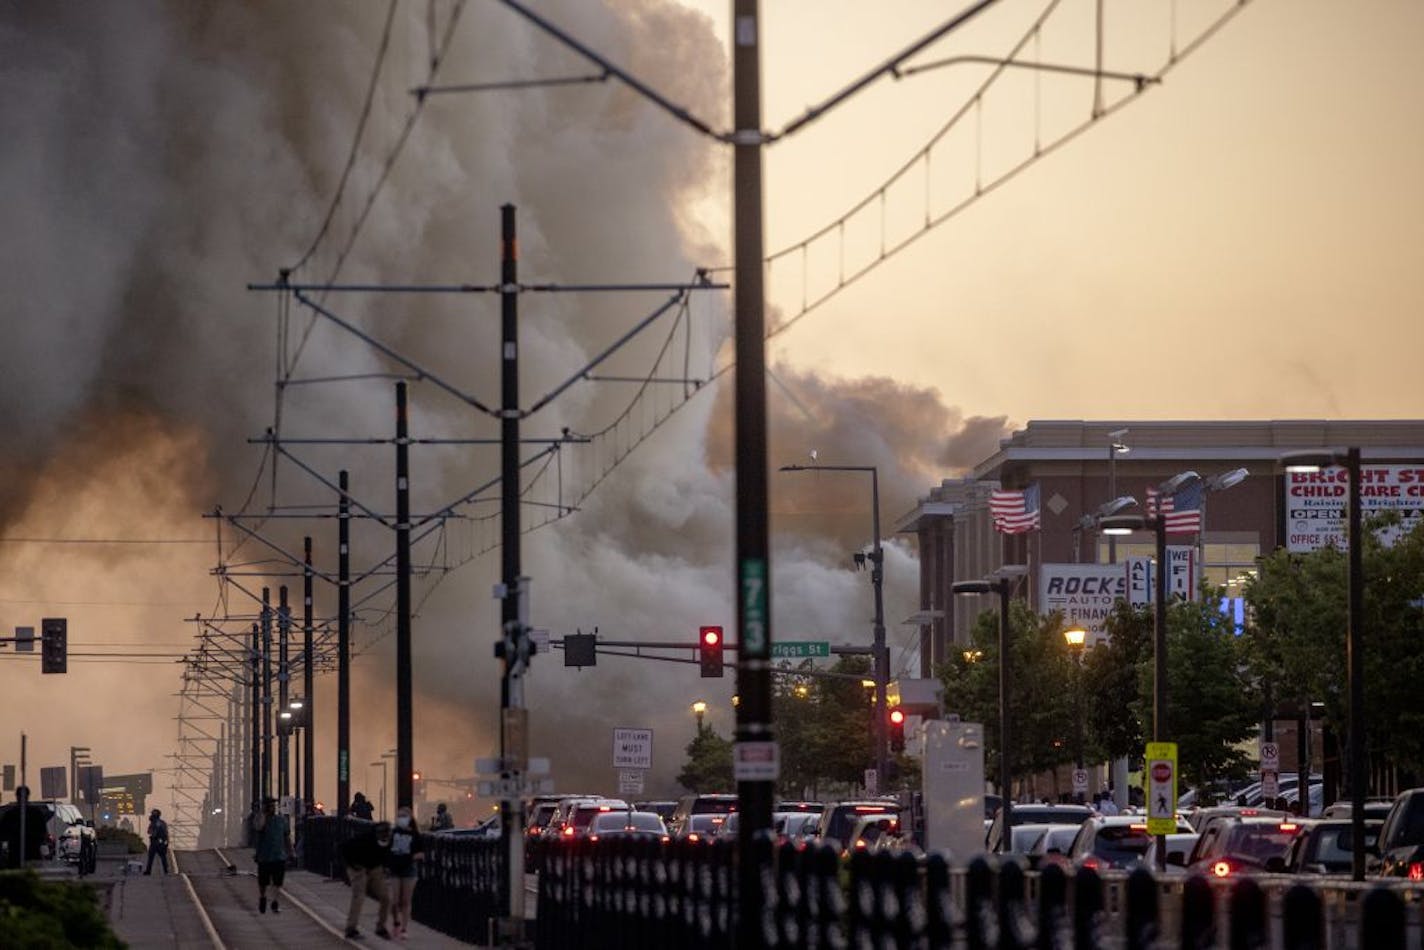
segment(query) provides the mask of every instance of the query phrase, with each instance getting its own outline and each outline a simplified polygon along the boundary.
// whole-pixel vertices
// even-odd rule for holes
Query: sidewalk
[[[189,889],[183,878],[177,873],[163,874],[155,869],[153,876],[144,876],[141,872],[123,875],[123,862],[100,862],[98,875],[90,879],[94,884],[111,883],[109,918],[116,934],[135,950],[151,948],[180,948],[184,950],[212,950],[213,944]]]
[[[289,896],[302,903],[324,921],[339,932],[343,932],[350,899],[350,888],[345,883],[305,871],[288,871],[284,889]],[[361,939],[346,941],[354,946],[405,946],[415,948],[465,948],[470,946],[438,932],[418,922],[411,923],[404,940],[392,942],[384,940],[374,935],[378,905],[374,899],[367,898],[363,903],[359,928],[364,935]]]

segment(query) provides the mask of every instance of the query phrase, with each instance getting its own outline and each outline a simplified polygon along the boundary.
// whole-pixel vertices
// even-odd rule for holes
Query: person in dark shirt
[[[361,936],[358,926],[362,903],[367,894],[379,902],[378,922],[375,932],[379,937],[390,938],[385,925],[390,911],[390,895],[386,884],[385,871],[391,852],[391,825],[387,822],[378,822],[373,828],[355,835],[342,845],[341,852],[351,882],[351,899],[347,918],[345,936],[351,939]]]
[[[365,820],[372,820],[374,810],[372,805],[366,798],[363,793],[358,791],[355,794],[349,810],[352,816]]]
[[[398,811],[391,839],[390,852],[386,866],[391,881],[393,913],[393,928],[398,938],[409,925],[414,888],[418,877],[417,864],[424,858],[424,847],[410,808],[403,805]]]
[[[150,875],[155,857],[159,858],[161,868],[164,874],[168,874],[168,828],[166,824],[161,818],[161,810],[153,809],[150,814],[150,820],[147,832],[149,840],[149,845],[145,875]]]

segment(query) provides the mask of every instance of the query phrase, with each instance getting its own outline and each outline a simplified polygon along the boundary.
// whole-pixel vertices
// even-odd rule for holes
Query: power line
[[[162,545],[213,544],[212,539],[160,538],[60,538],[10,537],[0,537],[0,543],[25,543],[62,545],[66,544],[85,545]]]

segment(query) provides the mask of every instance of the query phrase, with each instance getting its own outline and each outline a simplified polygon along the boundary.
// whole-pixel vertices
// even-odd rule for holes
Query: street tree
[[[734,788],[732,761],[732,743],[709,726],[701,729],[686,748],[687,760],[675,780],[691,792],[697,793],[729,791]]]

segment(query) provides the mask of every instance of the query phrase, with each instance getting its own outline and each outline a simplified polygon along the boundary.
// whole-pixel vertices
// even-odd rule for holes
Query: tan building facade
[[[1148,489],[1186,470],[1207,478],[1244,467],[1247,477],[1232,487],[1205,495],[1202,532],[1171,536],[1171,545],[1192,545],[1196,572],[1229,596],[1260,555],[1286,543],[1285,476],[1280,460],[1285,454],[1360,447],[1364,463],[1424,465],[1424,420],[1352,421],[1285,420],[1281,421],[1034,421],[1002,442],[997,452],[977,465],[969,477],[945,480],[897,522],[897,530],[917,536],[921,563],[920,610],[911,620],[920,626],[921,674],[928,676],[967,635],[975,615],[992,606],[990,596],[952,598],[949,586],[956,581],[979,579],[1005,564],[1028,564],[1030,574],[1020,592],[1039,610],[1039,579],[1044,565],[1124,563],[1128,558],[1152,555],[1152,536],[1145,532],[1118,539],[1104,538],[1083,521],[1115,496],[1133,495],[1143,513]],[[995,488],[1021,489],[1033,484],[1039,487],[1041,529],[1011,536],[994,531],[988,508],[989,495]]]

